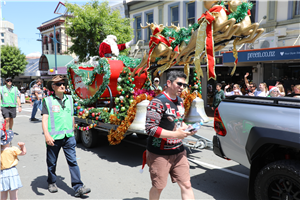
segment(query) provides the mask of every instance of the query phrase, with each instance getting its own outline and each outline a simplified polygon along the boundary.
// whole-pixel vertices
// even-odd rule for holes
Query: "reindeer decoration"
[[[146,56],[146,51],[140,64],[134,71],[131,75],[135,75],[136,71],[140,68],[142,68],[142,69],[139,74],[140,75],[144,70],[147,66],[147,70],[150,66],[150,62],[151,63],[155,62],[156,58],[160,58],[163,57],[163,58],[159,60],[157,64],[161,65],[167,63],[174,58],[175,55],[169,41],[160,33],[164,29],[164,25],[160,24],[161,25],[157,25],[156,23],[145,23],[148,25],[143,27],[141,23],[141,28],[144,29],[149,27],[151,29],[152,33],[149,44],[150,50],[148,54],[148,59]]]

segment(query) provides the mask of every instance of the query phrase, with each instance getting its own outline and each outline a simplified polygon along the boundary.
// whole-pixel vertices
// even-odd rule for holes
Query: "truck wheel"
[[[256,199],[258,200],[275,199],[300,199],[300,162],[292,160],[281,160],[269,164],[264,167],[259,173],[256,178],[254,187]]]
[[[90,148],[94,147],[97,143],[97,133],[95,133],[91,128],[90,130],[82,131],[81,132],[81,139],[83,146],[87,147],[85,148]]]
[[[77,143],[81,143],[81,131],[77,129],[74,131],[74,135],[76,142]]]

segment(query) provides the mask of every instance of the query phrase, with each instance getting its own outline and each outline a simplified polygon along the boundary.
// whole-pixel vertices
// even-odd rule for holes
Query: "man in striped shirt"
[[[41,89],[42,81],[41,79],[37,79],[35,84],[34,85],[31,90],[31,96],[33,104],[33,108],[31,116],[30,121],[39,121],[39,120],[35,118],[36,113],[38,108],[42,109],[41,108],[41,101],[43,97],[43,91]]]

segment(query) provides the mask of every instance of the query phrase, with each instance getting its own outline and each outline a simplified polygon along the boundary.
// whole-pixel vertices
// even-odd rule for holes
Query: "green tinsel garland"
[[[236,11],[228,15],[228,19],[234,18],[236,19],[236,23],[237,23],[243,20],[248,14],[247,12],[252,9],[253,5],[250,1],[249,3],[247,2],[243,2],[242,4],[238,6]]]
[[[180,45],[183,41],[187,44],[189,43],[192,34],[192,30],[194,30],[194,31],[198,29],[200,25],[198,23],[194,23],[193,25],[188,28],[182,27],[184,28],[179,28],[181,29],[177,32],[172,28],[165,27],[161,33],[164,37],[174,37],[175,39],[171,44],[171,45],[174,50],[176,46]]]
[[[96,74],[100,74],[101,72],[101,68],[97,66],[91,65],[83,65],[71,64],[73,65],[69,65],[68,68],[72,68],[75,74],[76,74],[82,78],[82,82],[86,85],[91,85],[94,81],[94,77],[95,79]],[[91,67],[95,68],[91,71],[83,70],[84,69],[79,69],[79,67],[86,68]]]
[[[117,57],[117,60],[123,61],[123,62],[125,66],[133,69],[137,67],[140,64],[141,60],[141,59],[129,57],[127,56],[123,56],[121,55]]]
[[[117,113],[116,117],[122,121],[123,120],[124,120],[127,114],[127,112],[130,106],[133,102],[133,95],[135,84],[133,84],[134,78],[131,78],[131,72],[129,68],[128,67],[124,67],[120,74],[119,79],[117,85],[117,89],[119,92],[120,93],[115,99],[116,108],[118,112]]]
[[[95,73],[101,74],[104,73],[103,82],[94,96],[89,98],[90,99],[81,99],[77,94],[72,83],[72,78],[70,72],[71,67],[73,70],[78,68],[78,67],[82,65],[69,65],[67,69],[67,73],[69,84],[69,86],[72,96],[77,103],[84,105],[89,105],[95,103],[100,96],[102,95],[106,88],[106,85],[108,85],[110,81],[110,74],[111,76],[110,66],[107,59],[105,58],[100,58],[97,66],[95,66],[93,72],[94,70],[93,78],[94,76],[93,81],[94,79],[96,74]]]

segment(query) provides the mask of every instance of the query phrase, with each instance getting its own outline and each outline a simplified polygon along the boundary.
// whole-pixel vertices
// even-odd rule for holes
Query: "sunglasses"
[[[52,85],[59,86],[63,85],[64,87],[64,83],[63,82],[59,82],[57,83],[52,83],[54,84]]]
[[[12,80],[7,80],[7,82],[12,82]]]
[[[155,81],[153,82],[160,82],[157,80]]]
[[[189,85],[181,82],[177,82],[176,84],[181,87],[184,86],[182,87],[187,88],[188,86]]]

